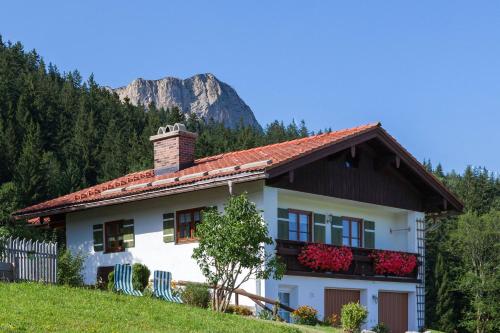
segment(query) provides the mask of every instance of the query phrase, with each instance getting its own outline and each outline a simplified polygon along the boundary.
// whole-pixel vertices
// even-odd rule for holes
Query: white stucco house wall
[[[86,283],[93,284],[116,263],[142,263],[150,269],[171,271],[174,280],[205,281],[191,254],[197,244],[194,232],[202,207],[215,207],[222,212],[229,195],[245,192],[262,212],[262,216],[275,243],[267,247],[266,251],[279,255],[287,265],[286,275],[280,280],[251,280],[241,287],[246,291],[296,308],[307,304],[318,310],[320,320],[339,312],[340,307],[348,301],[358,301],[369,310],[367,329],[384,320],[394,332],[422,329],[424,322],[424,287],[423,264],[425,259],[424,224],[425,214],[462,209],[460,201],[428,172],[378,124],[367,125],[287,142],[199,159],[194,158],[195,134],[177,125],[159,129],[158,134],[151,137],[154,147],[154,169],[135,173],[18,211],[15,215],[41,227],[65,228],[67,247],[73,252],[86,254],[84,277]],[[316,271],[301,264],[296,255],[310,243],[323,243],[333,247],[347,246],[354,255],[348,271]],[[403,276],[391,274],[377,274],[371,254],[383,250],[417,256],[419,264],[411,273]],[[239,304],[256,307],[253,301],[240,296]],[[282,310],[281,315],[287,319],[289,315]]]

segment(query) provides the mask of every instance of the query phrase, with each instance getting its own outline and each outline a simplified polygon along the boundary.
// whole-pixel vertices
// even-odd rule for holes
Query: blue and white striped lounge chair
[[[115,291],[122,292],[128,295],[137,296],[142,296],[141,292],[137,290],[134,290],[132,282],[132,267],[127,264],[116,264],[114,271],[114,287]]]
[[[171,273],[166,271],[154,271],[154,279],[153,286],[154,288],[153,293],[155,297],[171,302],[182,303],[182,300],[178,297],[172,295],[171,286]]]

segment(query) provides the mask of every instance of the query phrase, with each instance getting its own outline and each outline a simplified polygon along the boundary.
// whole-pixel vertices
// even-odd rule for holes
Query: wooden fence
[[[4,239],[0,238],[0,262],[10,263],[13,267],[13,276],[15,281],[33,281],[51,283],[57,283],[57,243],[47,242],[42,242],[16,238],[11,238]]]

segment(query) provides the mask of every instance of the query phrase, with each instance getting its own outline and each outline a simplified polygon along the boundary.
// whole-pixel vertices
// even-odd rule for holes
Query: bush
[[[114,291],[114,270],[112,271],[108,274],[108,282],[107,289],[110,291]]]
[[[150,270],[145,265],[138,263],[136,263],[132,265],[132,280],[133,288],[142,292],[148,286],[149,282]]]
[[[340,322],[339,317],[337,314],[331,314],[331,315],[325,318],[324,322],[329,326],[334,327],[338,327]]]
[[[317,316],[318,312],[317,310],[309,306],[300,306],[299,308],[292,312],[292,319],[293,317],[295,323],[305,325],[316,325],[318,322]]]
[[[273,320],[275,319],[271,311],[270,311],[266,309],[261,309],[258,313],[257,317],[262,320]]]
[[[79,253],[74,255],[68,250],[64,250],[60,252],[58,257],[57,268],[57,280],[58,284],[73,286],[82,286],[84,282],[83,277],[82,271],[84,266],[85,256]]]
[[[211,297],[209,290],[207,285],[202,284],[192,283],[188,283],[184,289],[181,293],[181,297],[184,303],[194,306],[202,308],[208,308],[210,303]]]
[[[359,332],[362,324],[367,320],[368,312],[366,308],[358,303],[348,303],[343,306],[341,310],[341,322],[344,332],[351,333],[355,333]]]
[[[225,312],[228,313],[240,315],[245,316],[249,316],[253,315],[253,313],[249,308],[242,306],[237,305],[233,305],[229,304]]]
[[[388,327],[382,322],[381,322],[372,328],[373,333],[374,332],[379,333],[390,333],[390,331]]]

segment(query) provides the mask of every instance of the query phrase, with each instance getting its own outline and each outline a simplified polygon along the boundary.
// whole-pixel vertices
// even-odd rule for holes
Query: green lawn
[[[236,332],[240,333],[249,332],[300,332],[307,333],[334,332],[338,331],[327,328],[317,328],[277,323],[234,315],[217,313],[184,305],[174,304],[146,297],[132,297],[100,291],[56,286],[49,286],[33,283],[0,283],[0,332]]]

